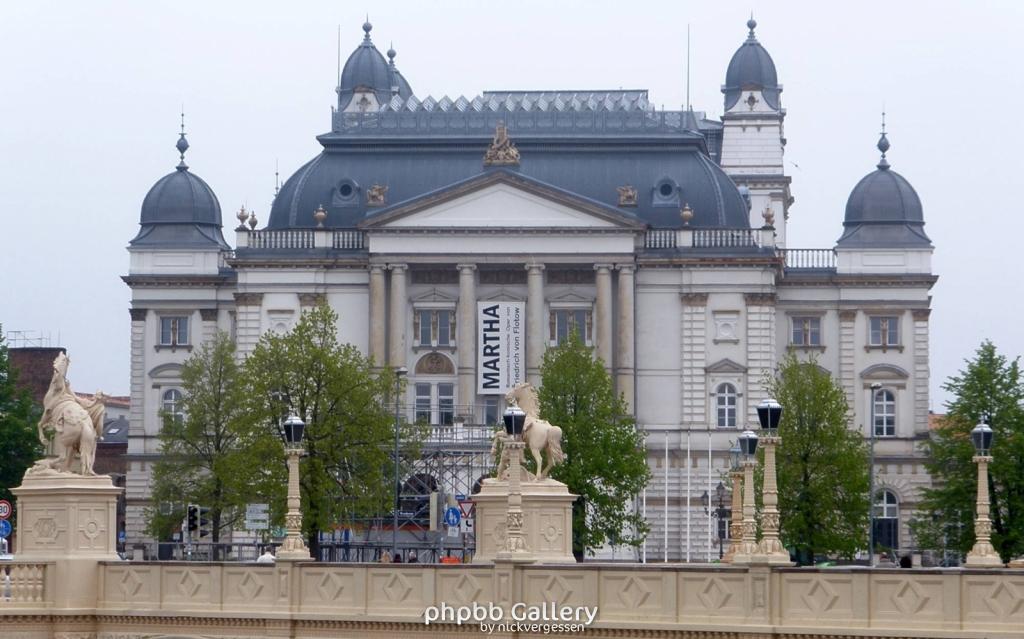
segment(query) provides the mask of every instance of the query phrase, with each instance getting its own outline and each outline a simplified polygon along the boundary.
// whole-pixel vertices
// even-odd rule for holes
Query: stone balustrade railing
[[[236,248],[265,251],[286,251],[320,249],[330,249],[342,251],[359,250],[365,248],[365,235],[363,231],[348,229],[296,229],[256,230],[236,229]],[[228,257],[233,258],[237,256],[236,252]]]
[[[770,229],[728,228],[685,228],[679,229],[651,229],[646,232],[644,238],[644,247],[648,249],[684,248],[707,249],[727,249],[771,247],[774,240],[774,231]]]
[[[0,564],[0,607],[47,607],[49,601],[48,597],[47,582],[52,579],[53,563],[47,562],[13,562]]]
[[[829,248],[821,249],[781,249],[784,256],[784,265],[787,270],[833,270],[838,266],[835,251]]]

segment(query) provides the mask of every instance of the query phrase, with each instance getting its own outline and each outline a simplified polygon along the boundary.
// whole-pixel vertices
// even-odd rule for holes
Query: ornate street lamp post
[[[508,481],[508,502],[506,516],[505,545],[504,550],[497,552],[497,558],[502,560],[521,561],[526,559],[527,550],[523,532],[523,520],[521,482],[521,476],[524,444],[522,440],[522,433],[526,415],[522,409],[514,405],[507,408],[503,416],[504,425],[509,438],[504,442],[502,454],[507,455]]]
[[[715,489],[715,494],[714,509],[708,510],[712,504],[711,499],[707,491],[702,494],[701,499],[706,514],[711,514],[715,517],[719,554],[719,561],[724,561],[724,546],[726,535],[727,518],[731,512],[725,506],[725,493],[726,489],[723,483],[719,482]]]
[[[732,483],[732,497],[731,518],[729,531],[730,543],[729,548],[721,560],[727,563],[732,562],[739,549],[743,529],[742,520],[743,499],[742,494],[742,485],[743,469],[741,465],[741,450],[739,444],[735,443],[729,450],[731,463],[730,476]]]
[[[771,564],[790,564],[790,555],[782,546],[779,538],[780,522],[778,507],[778,496],[776,476],[775,449],[781,439],[777,436],[777,429],[781,418],[783,407],[775,400],[770,398],[762,401],[756,408],[761,428],[765,434],[761,438],[764,445],[764,471],[763,492],[762,537],[758,549],[759,560]]]
[[[991,450],[993,431],[986,422],[981,422],[971,431],[971,438],[977,454],[972,458],[978,467],[975,531],[976,539],[974,546],[968,554],[964,566],[970,568],[994,568],[1003,566],[1001,559],[991,543],[991,521],[989,517],[990,507],[988,484],[988,464],[992,461]]]
[[[310,560],[311,556],[302,535],[302,524],[299,461],[303,451],[302,442],[304,434],[305,422],[292,412],[283,424],[288,462],[288,483],[286,525],[287,532],[286,537],[277,554],[278,560]]]
[[[758,551],[756,536],[754,481],[754,468],[755,464],[754,455],[756,451],[758,441],[758,437],[752,430],[746,430],[739,436],[739,445],[744,458],[743,462],[744,476],[743,515],[741,541],[732,561],[735,564],[748,564],[752,562]]]

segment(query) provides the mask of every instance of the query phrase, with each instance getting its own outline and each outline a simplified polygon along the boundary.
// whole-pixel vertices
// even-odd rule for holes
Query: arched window
[[[734,385],[727,383],[723,383],[718,386],[716,390],[717,426],[720,428],[735,428],[737,424],[737,392]]]
[[[897,496],[889,490],[877,491],[874,505],[873,516],[875,547],[879,549],[889,549],[896,550],[899,546],[899,504]]]
[[[881,389],[875,392],[873,399],[873,410],[874,432],[875,436],[880,437],[895,436],[896,416],[896,405],[895,396],[892,391],[885,389]]]
[[[184,415],[182,404],[183,395],[178,389],[169,389],[162,394],[162,409],[164,413],[179,423],[183,421]]]

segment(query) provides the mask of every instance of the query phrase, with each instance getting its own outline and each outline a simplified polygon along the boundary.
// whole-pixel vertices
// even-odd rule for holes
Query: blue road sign
[[[6,520],[0,520],[0,538],[6,538],[12,533],[12,528],[10,522]]]
[[[461,514],[459,508],[455,507],[450,507],[445,510],[444,519],[445,523],[449,526],[458,526],[461,519]]]

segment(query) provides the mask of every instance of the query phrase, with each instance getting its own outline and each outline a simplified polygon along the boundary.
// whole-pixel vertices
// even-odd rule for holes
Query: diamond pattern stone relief
[[[458,596],[460,601],[466,603],[470,603],[477,600],[482,590],[477,580],[471,575],[462,575],[459,580],[454,589],[454,593]]]
[[[641,581],[631,575],[626,581],[622,590],[618,593],[620,601],[628,608],[636,608],[640,607],[646,603],[650,596],[651,592],[649,588]]]
[[[1004,617],[1009,617],[1019,615],[1024,611],[1024,598],[1019,591],[1013,584],[1001,581],[994,586],[985,600],[988,607],[995,613]]]
[[[904,580],[896,589],[894,594],[892,600],[897,609],[906,614],[915,614],[921,611],[924,607],[930,601],[930,597],[923,593],[920,587],[912,581],[908,580]]]
[[[698,597],[708,608],[717,610],[723,607],[728,603],[732,596],[720,578],[716,577],[707,580],[704,586],[698,594]]]
[[[328,601],[338,600],[344,591],[345,587],[343,579],[337,574],[332,572],[326,572],[317,584],[316,588],[322,599]]]
[[[200,589],[202,584],[193,574],[191,570],[186,570],[178,581],[177,588],[180,594],[185,597],[188,598],[194,597]]]
[[[124,573],[119,582],[119,588],[126,599],[130,599],[138,594],[144,583],[137,573],[133,568]]]
[[[398,603],[406,600],[412,592],[412,587],[404,575],[398,573],[392,575],[387,581],[383,589],[384,593],[390,601]]]
[[[262,592],[263,588],[262,583],[250,573],[247,573],[239,584],[238,591],[245,599],[250,600],[255,598]]]
[[[838,600],[838,596],[832,587],[828,582],[821,579],[816,579],[801,598],[809,610],[819,614],[830,611]]]
[[[549,578],[541,592],[546,597],[548,601],[554,601],[560,604],[566,603],[573,591],[566,582],[560,575],[554,575]]]

